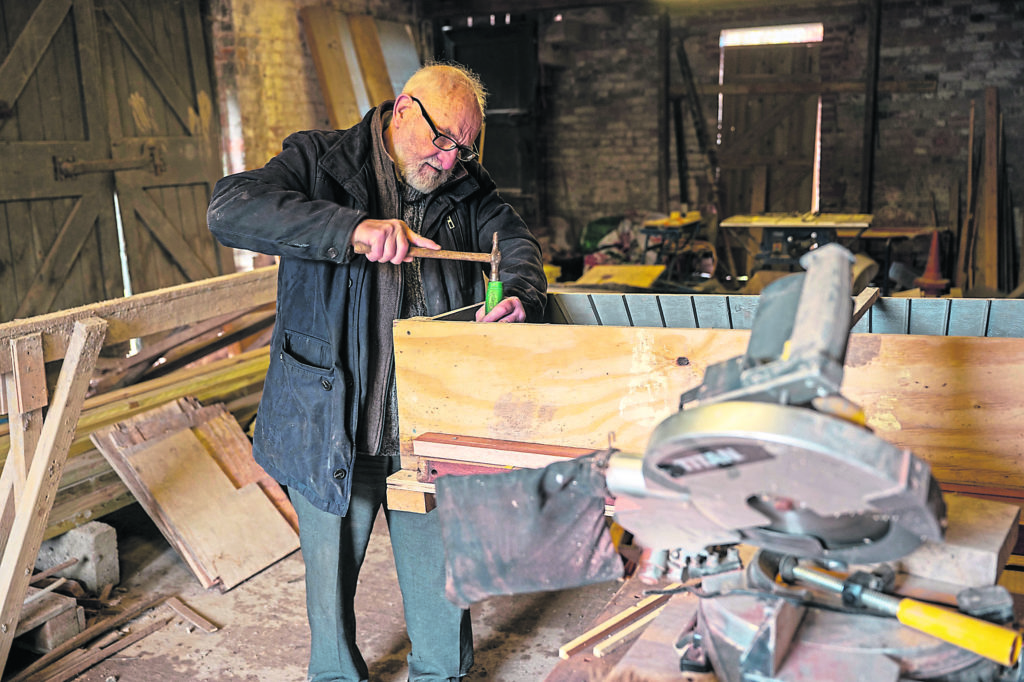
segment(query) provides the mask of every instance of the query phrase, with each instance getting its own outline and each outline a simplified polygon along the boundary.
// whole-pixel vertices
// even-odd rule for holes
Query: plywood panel
[[[642,451],[654,427],[677,409],[680,394],[701,384],[707,366],[745,353],[749,332],[740,330],[678,329],[552,325],[477,325],[472,323],[404,320],[396,324],[395,345],[403,452],[411,439],[429,431],[557,445],[597,448],[607,447],[610,437],[620,449]],[[864,334],[852,334],[847,354],[843,394],[864,408],[869,426],[883,439],[909,449],[932,465],[938,479],[970,485],[1024,488],[1024,407],[1019,398],[1019,387],[1024,379],[1024,341],[1018,339]]]
[[[184,429],[145,443],[122,454],[124,462],[132,469],[137,479],[147,490],[154,506],[147,513],[161,516],[180,538],[183,544],[210,576],[218,579],[223,589],[229,589],[298,548],[297,535],[254,482],[237,490],[191,430]]]

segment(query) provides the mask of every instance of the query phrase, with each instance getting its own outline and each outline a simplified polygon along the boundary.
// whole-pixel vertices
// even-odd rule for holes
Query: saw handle
[[[970,651],[1007,667],[1014,665],[1020,654],[1022,638],[1021,633],[1015,630],[941,607],[911,599],[905,598],[900,600],[895,616],[900,623]]]

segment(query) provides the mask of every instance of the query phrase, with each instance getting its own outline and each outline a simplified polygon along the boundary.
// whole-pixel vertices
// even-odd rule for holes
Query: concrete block
[[[77,558],[78,562],[72,566],[60,571],[56,575],[80,582],[90,592],[97,593],[107,584],[117,585],[119,581],[119,566],[116,533],[113,527],[101,522],[95,521],[83,525],[42,543],[35,565],[36,570],[45,570],[62,563],[71,558]]]

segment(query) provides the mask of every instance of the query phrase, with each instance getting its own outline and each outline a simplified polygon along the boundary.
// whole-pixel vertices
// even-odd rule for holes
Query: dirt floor
[[[137,504],[101,519],[116,528],[122,581],[118,591],[125,603],[158,595],[176,596],[220,629],[208,634],[176,618],[160,629],[75,678],[84,682],[179,682],[183,680],[243,680],[255,682],[304,681],[308,650],[308,633],[304,602],[304,567],[300,551],[296,552],[226,593],[203,589]],[[620,586],[615,581],[568,591],[488,599],[473,607],[476,662],[467,682],[490,680],[521,682],[543,679],[558,661],[557,648],[585,630]],[[380,516],[364,565],[357,600],[361,649],[370,666],[373,682],[405,682],[407,673],[405,659],[409,651],[386,524]],[[166,605],[131,623],[134,630],[153,621],[174,615]]]

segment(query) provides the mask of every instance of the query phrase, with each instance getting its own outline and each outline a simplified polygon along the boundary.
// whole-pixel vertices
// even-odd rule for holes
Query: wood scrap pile
[[[191,396],[204,403],[226,403],[228,409],[240,423],[247,423],[255,414],[269,360],[269,350],[265,344],[242,353],[210,362],[182,368],[174,372],[94,395],[85,400],[68,456],[65,472],[53,506],[44,539],[51,538],[83,523],[125,506],[134,501],[128,489],[91,442],[90,434],[119,420],[186,396]],[[0,426],[0,465],[5,459],[11,442],[10,425],[3,422]]]
[[[86,670],[166,626],[177,619],[205,632],[214,632],[218,628],[175,597],[158,597],[136,602],[129,606],[124,606],[117,610],[106,610],[79,633],[63,642],[11,676],[4,678],[4,682],[63,682],[74,678]]]

